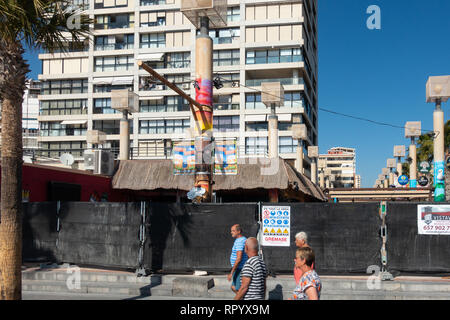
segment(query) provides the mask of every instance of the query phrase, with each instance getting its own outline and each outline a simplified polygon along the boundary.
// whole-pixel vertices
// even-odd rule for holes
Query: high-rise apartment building
[[[139,112],[130,116],[130,142],[132,158],[170,157],[172,142],[184,138],[186,130],[194,125],[188,104],[174,92],[150,78],[147,72],[139,68],[136,62],[142,60],[192,96],[195,96],[195,42],[197,29],[180,13],[180,0],[76,0],[75,4],[84,6],[85,11],[96,22],[92,25],[93,33],[83,46],[76,46],[68,39],[67,45],[71,53],[43,53],[38,56],[42,61],[42,73],[39,77],[43,85],[40,97],[40,145],[43,155],[56,157],[63,152],[70,152],[81,162],[84,149],[92,147],[86,142],[86,130],[100,130],[107,134],[107,143],[103,147],[119,150],[119,121],[122,115],[111,108],[111,90],[127,88],[139,94]],[[236,138],[240,157],[261,156],[268,152],[268,126],[267,117],[270,112],[261,101],[261,83],[279,81],[284,85],[284,106],[276,109],[279,119],[279,152],[281,157],[295,161],[297,141],[292,138],[292,123],[305,123],[308,129],[308,139],[303,141],[305,174],[310,176],[310,161],[307,156],[307,146],[318,144],[317,79],[318,74],[317,0],[277,1],[228,1],[227,27],[209,30],[214,42],[213,55],[214,77],[222,80],[223,88],[213,88],[214,102],[214,135],[218,139],[224,136]]]
[[[325,179],[329,178],[331,175],[334,176],[334,181],[331,181],[330,186],[332,188],[360,188],[361,183],[361,179],[359,175],[356,175],[356,152],[354,148],[336,147],[328,150],[327,154],[318,155],[320,160],[325,160],[326,166],[324,171],[329,173],[328,176],[325,172]]]

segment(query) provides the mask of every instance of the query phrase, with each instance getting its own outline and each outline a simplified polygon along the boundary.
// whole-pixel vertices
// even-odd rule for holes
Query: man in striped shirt
[[[267,269],[265,263],[258,254],[258,242],[256,238],[251,237],[247,239],[245,246],[245,251],[248,257],[248,258],[241,272],[241,286],[234,299],[235,300],[264,300],[265,296],[266,286]]]

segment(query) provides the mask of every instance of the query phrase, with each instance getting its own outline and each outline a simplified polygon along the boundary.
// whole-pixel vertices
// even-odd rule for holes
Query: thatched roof
[[[269,164],[263,164],[257,159],[245,158],[247,159],[238,159],[238,175],[214,175],[214,190],[259,189],[276,189],[285,190],[290,188],[295,190],[298,186],[298,191],[322,201],[326,200],[325,196],[319,188],[303,175],[297,172],[294,168],[281,158],[277,162],[273,163],[271,168]],[[132,160],[120,161],[119,167],[112,180],[112,189],[149,190],[164,189],[189,191],[194,185],[194,175],[173,175],[173,164],[171,160],[152,160]]]

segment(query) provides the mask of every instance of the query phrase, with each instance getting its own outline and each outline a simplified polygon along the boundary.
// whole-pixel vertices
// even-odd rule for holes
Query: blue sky
[[[343,113],[400,126],[404,126],[407,121],[422,121],[422,129],[433,129],[432,115],[435,105],[425,103],[425,85],[429,76],[438,75],[450,75],[450,1],[446,0],[419,1],[389,0],[319,0],[319,107]],[[386,166],[386,158],[393,158],[393,145],[409,145],[409,140],[404,138],[404,129],[376,125],[319,111],[319,147],[321,154],[335,146],[355,147],[357,152],[357,173],[362,174],[362,187],[372,187],[382,168]],[[378,5],[381,10],[381,30],[369,30],[365,24],[369,16],[366,11],[370,5]],[[445,121],[449,119],[450,102],[442,105],[445,113]]]
[[[416,0],[319,0],[319,107],[376,121],[402,126],[408,121],[422,121],[422,129],[433,130],[432,115],[434,105],[425,103],[425,84],[430,75],[450,75],[450,0],[432,0],[428,1]],[[381,126],[319,111],[319,153],[324,153],[330,148],[335,146],[354,147],[357,152],[357,173],[362,174],[362,187],[371,187],[388,158],[392,158],[394,145],[409,145],[409,141],[405,139],[403,129]],[[369,16],[366,11],[370,5],[378,5],[381,10],[381,30],[369,30],[365,24]],[[37,52],[27,52],[26,56],[31,65],[30,77],[36,79],[41,70],[41,65],[37,58]],[[444,104],[445,120],[449,119],[450,102]]]

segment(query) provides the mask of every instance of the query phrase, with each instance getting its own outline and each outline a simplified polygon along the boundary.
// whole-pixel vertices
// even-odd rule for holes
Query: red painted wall
[[[92,194],[97,193],[100,198],[105,191],[108,197],[108,202],[118,202],[127,201],[127,196],[119,190],[113,190],[111,186],[111,177],[91,174],[85,171],[47,166],[32,164],[23,164],[22,183],[22,190],[28,198],[29,202],[39,202],[48,201],[48,183],[51,181],[77,184],[81,185],[81,201],[89,201]]]

